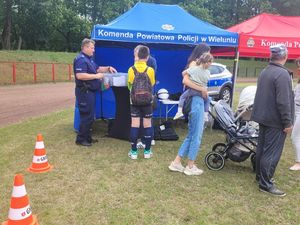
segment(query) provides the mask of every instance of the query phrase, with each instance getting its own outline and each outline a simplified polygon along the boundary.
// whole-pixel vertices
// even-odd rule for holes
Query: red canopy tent
[[[294,59],[300,56],[300,17],[292,17],[276,15],[271,14],[263,13],[247,20],[241,23],[231,27],[226,30],[239,33],[239,44],[238,46],[239,56],[243,57],[247,57],[268,58],[270,55],[269,47],[275,44],[282,43],[286,45],[288,49],[289,53],[289,59]]]

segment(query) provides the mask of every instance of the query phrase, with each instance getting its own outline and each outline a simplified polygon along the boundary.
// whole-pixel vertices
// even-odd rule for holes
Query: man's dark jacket
[[[292,86],[292,79],[290,74],[288,70],[283,66],[274,62],[270,62],[268,66],[262,71],[258,79],[256,96],[255,97],[251,120],[255,121],[260,124],[271,127],[283,129],[292,126],[294,117],[294,96]]]

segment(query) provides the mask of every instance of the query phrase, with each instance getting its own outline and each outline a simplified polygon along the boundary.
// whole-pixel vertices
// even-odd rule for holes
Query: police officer
[[[81,46],[81,51],[74,60],[73,69],[74,69],[75,79],[76,84],[75,93],[77,101],[80,114],[80,125],[76,140],[76,144],[84,146],[91,146],[92,142],[96,142],[98,140],[92,139],[90,130],[94,120],[95,106],[95,92],[101,89],[101,81],[105,75],[102,73],[113,73],[117,72],[114,67],[108,66],[98,66],[92,59],[95,49],[95,42],[90,39],[83,39]]]

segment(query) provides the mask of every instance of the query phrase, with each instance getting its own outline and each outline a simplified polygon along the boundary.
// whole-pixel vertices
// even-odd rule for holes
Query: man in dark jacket
[[[283,66],[286,62],[288,53],[286,46],[282,44],[278,44],[270,47],[271,55],[269,64],[261,73],[258,79],[257,88],[251,119],[259,123],[259,135],[258,144],[256,152],[256,179],[259,185],[259,191],[266,192],[278,196],[284,196],[287,194],[275,187],[273,177],[277,165],[281,156],[286,136],[286,134],[291,132],[293,126],[294,108],[294,100],[292,88],[292,80],[288,70]]]

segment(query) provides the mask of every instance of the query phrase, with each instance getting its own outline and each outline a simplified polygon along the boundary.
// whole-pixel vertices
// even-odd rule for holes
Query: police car
[[[211,72],[210,78],[208,84],[208,92],[211,97],[217,100],[222,99],[229,103],[231,99],[232,91],[232,73],[227,69],[225,65],[217,63],[212,63],[210,67],[209,68],[210,74]]]

